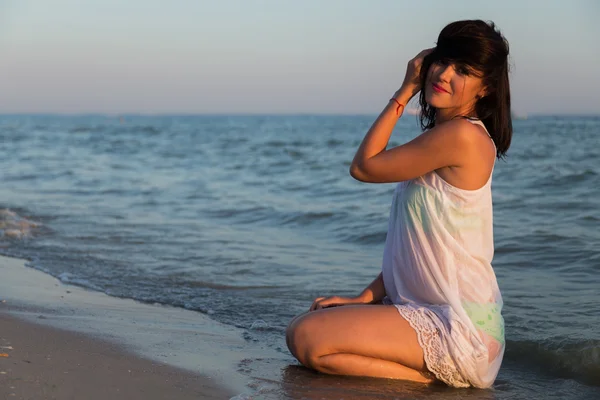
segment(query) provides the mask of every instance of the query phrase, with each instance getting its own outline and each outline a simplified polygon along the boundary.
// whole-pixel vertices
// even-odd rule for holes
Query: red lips
[[[446,90],[440,86],[434,83],[432,83],[433,88],[438,92],[443,92],[448,93],[450,92]]]

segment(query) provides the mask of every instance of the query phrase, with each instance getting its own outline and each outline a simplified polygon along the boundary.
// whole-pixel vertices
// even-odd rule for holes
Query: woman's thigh
[[[316,358],[326,355],[340,353],[354,354],[396,362],[413,369],[420,371],[426,371],[423,352],[418,342],[417,333],[399,313],[394,305],[349,305],[338,307],[328,308],[310,312],[293,319],[287,331],[287,338],[288,346],[293,355],[304,364],[309,363]]]

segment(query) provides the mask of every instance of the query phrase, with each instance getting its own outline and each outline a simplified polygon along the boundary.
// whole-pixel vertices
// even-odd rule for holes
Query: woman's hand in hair
[[[397,95],[401,95],[409,100],[421,90],[421,85],[420,76],[421,66],[425,57],[432,52],[435,48],[429,48],[422,51],[416,56],[408,62],[407,69],[404,81],[400,89],[398,90]]]

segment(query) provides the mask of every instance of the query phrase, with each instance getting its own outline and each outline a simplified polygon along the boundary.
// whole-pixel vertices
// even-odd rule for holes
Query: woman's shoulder
[[[455,132],[460,132],[464,130],[469,130],[482,121],[478,119],[470,117],[463,117],[461,118],[456,118],[446,121],[442,122],[442,123],[435,126],[432,130],[436,129],[440,129],[451,130]]]
[[[471,120],[463,118],[446,121],[436,126],[425,132],[429,135],[439,137],[442,141],[450,142],[461,148],[461,150],[467,150],[470,148],[475,148],[480,146],[480,133],[484,130],[486,139],[489,135],[487,130],[476,122],[478,120]]]
[[[431,129],[433,130],[437,128],[441,134],[443,134],[451,136],[453,140],[456,140],[468,147],[475,146],[475,148],[481,147],[481,142],[490,140],[491,136],[481,119],[469,117],[461,117],[444,122]]]

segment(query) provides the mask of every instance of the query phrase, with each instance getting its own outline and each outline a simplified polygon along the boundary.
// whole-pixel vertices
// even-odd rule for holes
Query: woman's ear
[[[482,88],[476,96],[477,99],[480,99],[488,95],[489,94],[487,88],[485,87],[483,88]]]

